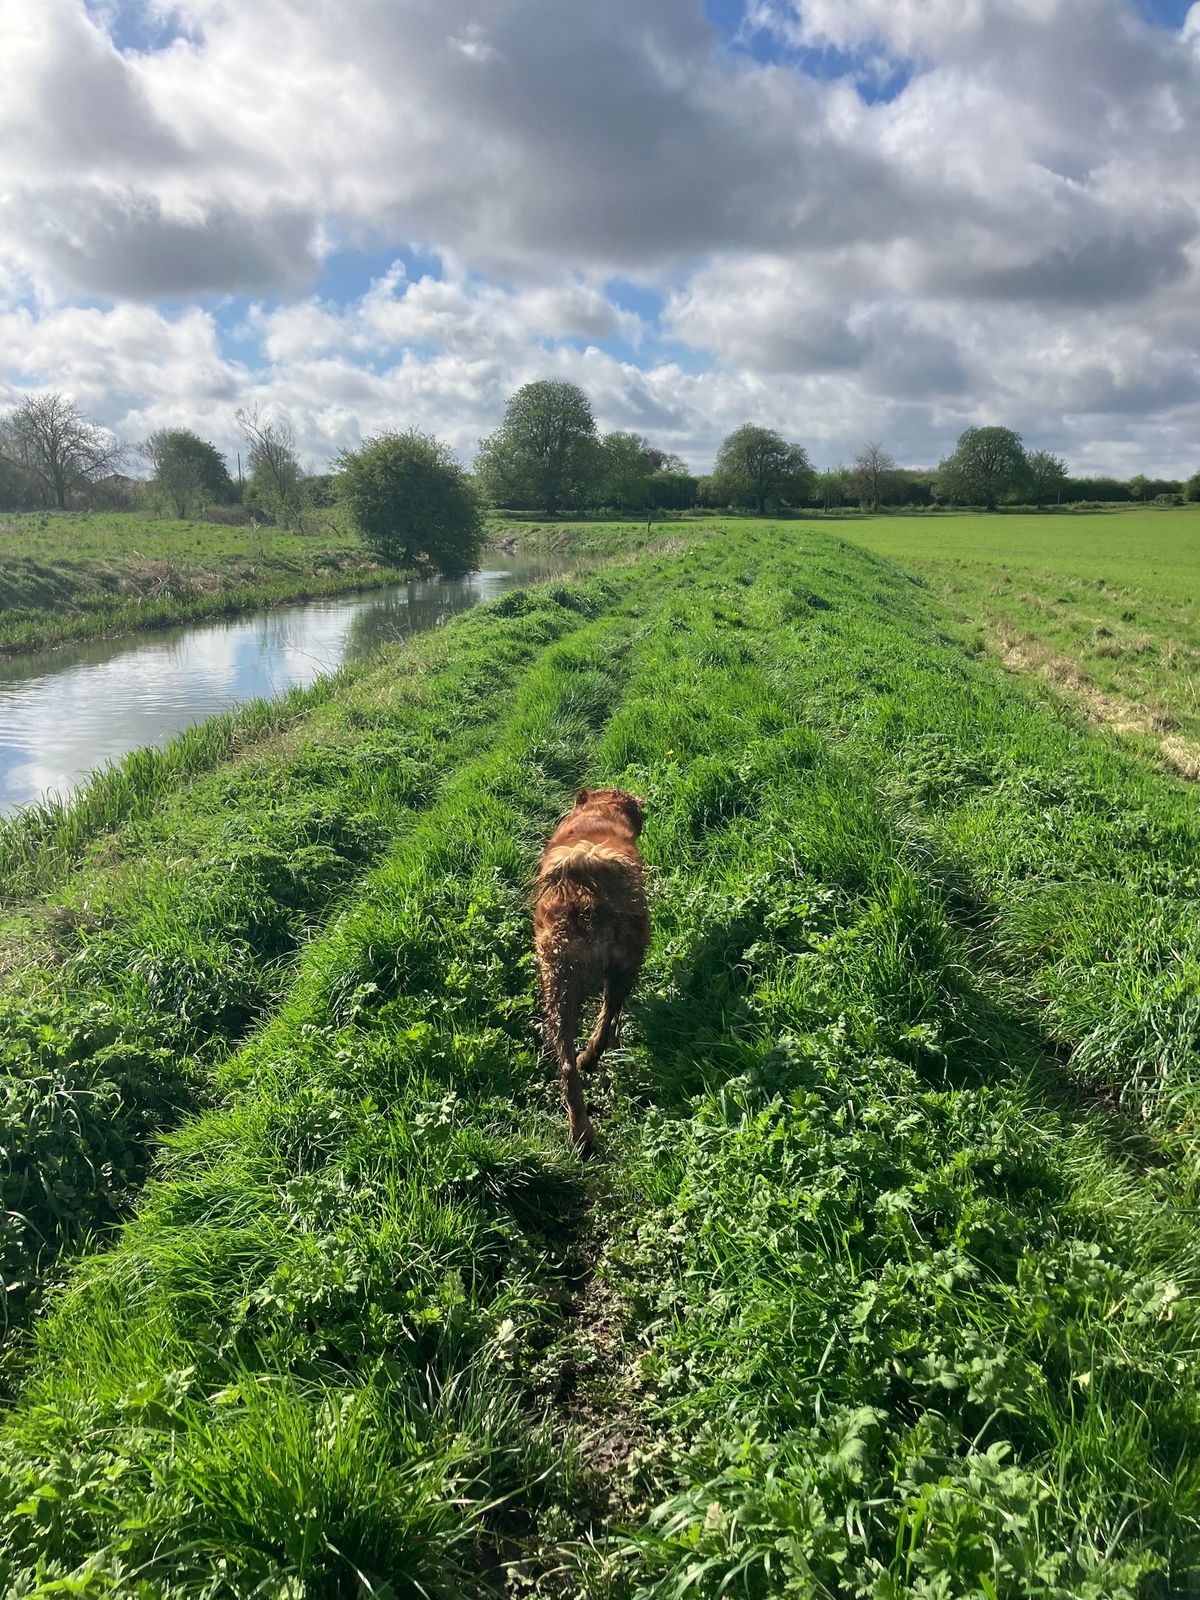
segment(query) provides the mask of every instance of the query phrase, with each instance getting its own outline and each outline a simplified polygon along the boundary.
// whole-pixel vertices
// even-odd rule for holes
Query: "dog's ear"
[[[639,837],[644,825],[644,801],[642,797],[628,793],[625,808],[627,813],[636,832]]]
[[[580,788],[577,792],[575,798],[575,804],[577,808],[586,805],[589,799],[589,791],[585,788]]]

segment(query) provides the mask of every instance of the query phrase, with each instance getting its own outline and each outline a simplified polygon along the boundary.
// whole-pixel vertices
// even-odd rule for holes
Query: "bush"
[[[477,563],[483,540],[483,526],[477,498],[471,481],[445,444],[417,430],[384,434],[368,441],[359,451],[343,451],[338,458],[338,493],[368,547],[383,560],[408,565],[423,556],[446,572],[470,571]]]

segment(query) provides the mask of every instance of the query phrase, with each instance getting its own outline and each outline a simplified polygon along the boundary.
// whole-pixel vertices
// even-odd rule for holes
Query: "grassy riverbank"
[[[314,532],[304,534],[272,527],[237,527],[153,519],[133,513],[59,513],[0,514],[0,652],[16,652],[75,640],[103,637],[397,582],[396,571],[380,567],[330,513]]]
[[[13,1593],[384,1594],[653,1597],[780,1594],[1154,1596],[1183,1592],[1200,1565],[1200,1250],[1193,1231],[1200,964],[1195,797],[960,642],[937,601],[894,567],[821,531],[740,523],[526,597],[511,596],[379,658],[286,728],[124,824],[10,910],[9,1023],[28,1051],[3,1143],[21,1217],[68,1167],[71,1188],[12,1241],[6,1280],[45,1271],[60,1247],[78,1258],[7,1363],[19,1394],[0,1423],[0,1583]],[[625,783],[646,795],[656,941],[609,1081],[593,1085],[606,1156],[578,1163],[536,1042],[525,886],[540,842],[580,781]],[[130,1158],[117,1200],[95,1193],[112,1129]],[[131,1220],[92,1251],[73,1224],[88,1205],[93,1226],[132,1208]],[[93,1037],[69,1022],[100,993],[109,1013]],[[151,1143],[175,1125],[147,1183]]]

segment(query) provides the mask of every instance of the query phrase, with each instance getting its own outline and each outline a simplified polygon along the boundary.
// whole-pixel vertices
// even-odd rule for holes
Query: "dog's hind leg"
[[[606,977],[601,1008],[594,1028],[579,1058],[579,1068],[586,1070],[596,1065],[605,1051],[617,1041],[622,1009],[636,981],[637,972],[624,969],[611,969]]]
[[[581,1002],[578,983],[570,976],[551,971],[543,971],[543,995],[547,1036],[557,1061],[564,1104],[567,1112],[571,1141],[586,1155],[594,1149],[595,1138],[583,1091],[576,1051],[576,1040]]]

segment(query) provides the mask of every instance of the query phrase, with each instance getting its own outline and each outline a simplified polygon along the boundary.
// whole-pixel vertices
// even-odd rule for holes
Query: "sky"
[[[189,426],[232,453],[239,405],[288,420],[311,468],[381,430],[416,426],[448,440],[468,463],[518,385],[544,376],[576,381],[590,394],[600,428],[636,430],[704,472],[726,432],[748,420],[780,429],[824,468],[876,439],[903,464],[935,465],[966,426],[1002,422],[1083,472],[1185,476],[1200,468],[1200,5],[1167,0],[353,0],[0,0],[6,88],[0,100],[0,410],[38,389],[59,389],[131,442],[162,426]]]

